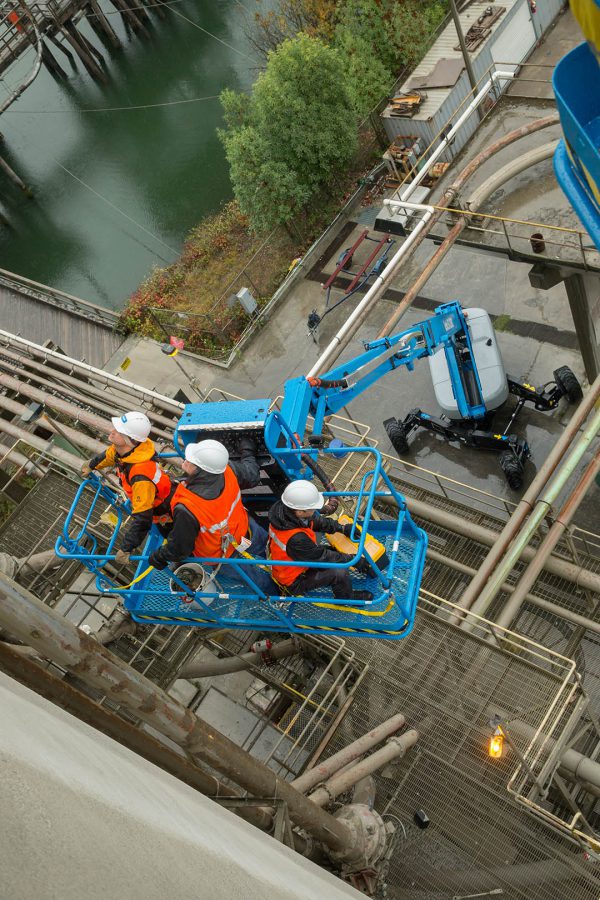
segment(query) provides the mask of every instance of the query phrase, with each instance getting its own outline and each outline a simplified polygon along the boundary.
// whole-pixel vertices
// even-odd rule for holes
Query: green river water
[[[225,87],[249,89],[260,65],[245,36],[246,21],[256,6],[253,0],[177,0],[163,20],[152,14],[152,39],[128,38],[119,15],[111,14],[109,19],[123,41],[122,51],[104,51],[110,84],[98,86],[79,64],[74,72],[65,56],[50,45],[59,63],[71,73],[67,84],[56,82],[44,68],[21,98],[3,114],[0,127],[5,139],[3,155],[34,191],[30,200],[0,173],[0,207],[12,227],[0,226],[0,268],[7,269],[109,308],[119,309],[152,267],[175,260],[187,231],[231,196],[227,164],[215,131],[222,119],[218,98],[148,109],[84,112],[94,108],[143,106],[217,95]],[[2,88],[11,89],[34,60],[31,53],[3,76]],[[99,48],[103,45],[86,22],[79,28]],[[114,14],[114,7],[103,3],[103,9]]]

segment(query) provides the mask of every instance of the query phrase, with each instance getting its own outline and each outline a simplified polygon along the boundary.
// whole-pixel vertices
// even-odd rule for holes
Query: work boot
[[[353,590],[352,595],[353,600],[361,601],[365,602],[373,600],[373,595],[370,591],[364,590]]]

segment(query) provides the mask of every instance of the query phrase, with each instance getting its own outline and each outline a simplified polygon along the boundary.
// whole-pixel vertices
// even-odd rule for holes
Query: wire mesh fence
[[[585,857],[582,847],[547,827],[518,806],[506,789],[510,776],[522,766],[518,754],[509,749],[501,759],[490,759],[487,749],[494,714],[501,713],[513,735],[517,752],[527,755],[531,732],[555,736],[561,710],[571,690],[580,691],[573,664],[551,651],[515,636],[501,645],[488,643],[489,626],[480,619],[469,636],[439,617],[451,615],[452,605],[429,594],[423,596],[415,630],[399,649],[381,640],[370,646],[354,641],[357,657],[370,665],[345,723],[355,737],[397,712],[405,714],[408,728],[419,729],[419,744],[400,762],[377,774],[376,809],[400,829],[400,842],[391,862],[387,897],[422,900],[497,893],[510,898],[596,900],[600,889],[600,874],[595,863]],[[431,823],[425,832],[416,827],[413,814],[423,808]],[[326,757],[342,748],[347,736],[338,735],[326,749]]]

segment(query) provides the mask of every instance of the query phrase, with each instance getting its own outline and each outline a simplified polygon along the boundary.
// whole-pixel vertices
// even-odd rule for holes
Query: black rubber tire
[[[394,449],[400,455],[408,453],[409,447],[406,431],[402,423],[401,423],[396,420],[393,420],[386,423],[385,427],[387,434]]]
[[[499,462],[506,479],[510,488],[514,490],[519,490],[523,484],[523,465],[512,451],[505,451],[500,454]]]
[[[568,366],[560,366],[553,374],[557,384],[568,398],[571,403],[579,402],[583,398],[583,394],[581,386],[576,376]]]

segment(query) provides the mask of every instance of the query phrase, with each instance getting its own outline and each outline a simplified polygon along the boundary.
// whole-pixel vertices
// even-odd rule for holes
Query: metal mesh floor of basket
[[[302,597],[282,596],[264,599],[250,595],[248,587],[239,576],[218,573],[211,585],[193,596],[172,588],[170,572],[153,570],[124,595],[125,606],[136,621],[209,628],[220,627],[299,633],[324,633],[348,636],[399,639],[408,635],[413,627],[419,590],[425,559],[427,535],[406,514],[396,547],[397,521],[371,521],[368,532],[385,544],[388,555],[396,549],[390,586],[384,590],[379,579],[352,574],[353,587],[358,590],[371,590],[375,599],[368,603],[335,601],[328,589],[315,590]]]

